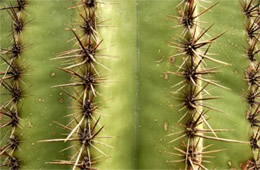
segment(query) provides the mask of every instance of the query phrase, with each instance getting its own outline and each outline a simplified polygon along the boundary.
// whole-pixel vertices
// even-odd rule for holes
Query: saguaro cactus
[[[0,4],[0,143],[0,167],[6,169],[162,169],[259,169],[259,20],[259,0],[253,0],[166,0],[60,0],[54,1],[36,0],[2,0]]]

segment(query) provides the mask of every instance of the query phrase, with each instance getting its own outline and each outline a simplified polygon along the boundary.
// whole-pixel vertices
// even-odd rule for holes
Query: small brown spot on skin
[[[172,57],[168,57],[170,58],[168,59],[170,64],[174,64],[175,60],[175,57],[171,56]]]
[[[166,122],[164,122],[164,131],[167,132],[168,130],[168,123]]]

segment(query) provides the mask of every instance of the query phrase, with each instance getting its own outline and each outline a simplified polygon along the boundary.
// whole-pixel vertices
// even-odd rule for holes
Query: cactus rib
[[[176,72],[167,71],[171,74],[183,77],[185,80],[173,86],[175,87],[182,86],[172,93],[175,95],[181,93],[182,93],[181,98],[184,98],[180,101],[182,106],[178,111],[179,112],[184,111],[184,114],[178,122],[181,122],[188,117],[188,121],[182,125],[185,131],[168,134],[173,137],[174,135],[185,133],[168,142],[171,143],[186,137],[187,139],[183,149],[175,147],[175,151],[179,153],[172,153],[175,155],[183,155],[183,159],[169,161],[173,163],[180,162],[184,162],[186,167],[185,169],[206,169],[204,163],[209,162],[206,158],[210,158],[207,154],[223,151],[223,149],[206,151],[211,145],[203,146],[203,140],[207,139],[219,141],[245,144],[249,144],[249,142],[221,138],[217,136],[217,132],[225,132],[225,129],[213,129],[209,123],[207,114],[209,110],[214,111],[222,112],[222,111],[213,107],[209,106],[208,100],[209,101],[220,98],[217,96],[210,96],[207,87],[211,85],[225,89],[230,89],[210,79],[210,75],[218,72],[216,67],[207,68],[206,62],[212,62],[224,65],[230,65],[227,63],[214,58],[213,58],[209,52],[211,46],[218,38],[224,34],[224,32],[208,40],[204,40],[205,36],[212,27],[212,25],[204,30],[200,24],[199,16],[204,14],[217,5],[217,3],[207,8],[201,13],[197,7],[202,6],[202,2],[195,0],[185,0],[177,6],[183,6],[181,11],[179,13],[181,17],[169,16],[174,19],[177,19],[184,28],[181,36],[178,36],[182,39],[170,42],[170,47],[177,49],[180,52],[172,56],[184,56],[183,61]]]
[[[251,0],[245,0],[241,3],[243,10],[246,17],[246,31],[248,48],[247,48],[245,56],[248,58],[249,64],[245,72],[245,79],[248,85],[248,93],[246,97],[247,102],[248,106],[246,113],[246,117],[249,122],[251,126],[251,131],[250,144],[252,152],[252,158],[244,165],[244,169],[260,169],[260,151],[259,153],[260,145],[259,147],[260,136],[259,129],[260,131],[259,120],[259,116],[260,112],[259,107],[260,107],[259,100],[259,79],[260,63],[256,56],[260,51],[256,48],[259,46],[259,42],[260,18],[258,9],[260,4],[259,1]]]
[[[14,170],[20,169],[21,163],[19,159],[15,157],[16,150],[19,148],[19,144],[21,140],[21,135],[16,133],[17,128],[21,128],[20,115],[21,109],[19,105],[20,102],[25,95],[22,86],[23,81],[22,76],[24,75],[25,69],[24,67],[19,65],[19,62],[21,54],[24,50],[25,47],[22,42],[21,38],[21,34],[23,30],[26,23],[24,21],[25,14],[24,11],[28,3],[24,0],[17,0],[15,5],[10,4],[9,6],[1,9],[7,11],[12,21],[11,29],[12,45],[11,47],[6,49],[4,48],[1,49],[1,58],[3,62],[6,66],[6,69],[0,73],[0,87],[3,89],[2,94],[4,94],[4,91],[9,93],[9,97],[7,97],[7,101],[1,103],[0,110],[0,114],[3,118],[4,123],[1,123],[0,128],[11,128],[11,132],[9,135],[7,130],[5,136],[9,136],[7,140],[5,145],[0,148],[0,155],[2,160],[1,167],[8,167]]]
[[[99,40],[97,27],[100,26],[102,21],[98,21],[97,14],[97,10],[99,10],[98,2],[94,0],[85,0],[71,7],[72,9],[77,8],[79,13],[79,24],[77,23],[77,27],[70,29],[74,36],[75,44],[78,47],[61,53],[53,59],[61,59],[65,60],[70,64],[63,68],[59,68],[63,71],[71,75],[72,82],[55,86],[62,88],[72,87],[73,93],[69,92],[64,89],[63,90],[73,101],[73,105],[74,111],[70,125],[66,125],[58,124],[63,128],[69,131],[69,133],[66,138],[62,139],[43,140],[43,142],[66,142],[70,141],[75,143],[68,148],[75,146],[74,150],[76,153],[70,161],[62,160],[54,161],[48,163],[62,165],[72,165],[73,170],[77,168],[84,169],[96,169],[95,165],[107,157],[107,154],[102,151],[97,145],[102,145],[110,148],[111,146],[98,140],[98,138],[104,139],[109,137],[99,135],[105,127],[100,125],[101,114],[99,114],[100,104],[98,101],[100,97],[100,94],[98,90],[99,86],[106,80],[105,76],[101,75],[100,69],[109,70],[107,67],[100,62],[101,54],[99,54],[103,40]]]

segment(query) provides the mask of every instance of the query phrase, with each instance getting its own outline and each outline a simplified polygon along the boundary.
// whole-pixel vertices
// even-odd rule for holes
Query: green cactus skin
[[[101,38],[105,40],[103,46],[108,48],[102,53],[115,56],[116,61],[110,60],[106,60],[106,65],[112,70],[109,77],[109,79],[113,82],[108,84],[109,86],[101,89],[101,92],[106,99],[112,99],[105,103],[102,112],[109,113],[109,116],[104,116],[101,122],[105,127],[105,129],[101,135],[106,136],[116,136],[108,140],[103,141],[114,147],[113,149],[109,148],[104,148],[104,152],[109,154],[109,158],[103,162],[96,165],[98,169],[138,169],[137,162],[138,149],[136,146],[138,129],[136,125],[138,113],[137,108],[138,100],[137,84],[138,78],[136,50],[136,11],[136,0],[127,1],[123,0],[110,0],[111,4],[108,3],[103,6],[99,12],[100,20],[105,20],[110,19],[107,24],[113,27],[103,28],[99,30]]]
[[[177,112],[179,101],[170,93],[173,89],[168,88],[184,79],[183,78],[168,74],[167,71],[176,71],[176,65],[182,64],[182,58],[168,58],[177,52],[168,46],[167,42],[173,37],[182,33],[184,27],[172,28],[178,24],[169,20],[167,16],[171,15],[178,16],[177,5],[182,1],[172,0],[110,0],[114,3],[103,3],[99,13],[99,20],[111,19],[104,24],[109,26],[97,30],[100,38],[104,40],[101,48],[108,47],[102,53],[116,57],[116,61],[109,60],[104,64],[113,71],[107,77],[113,82],[105,84],[109,87],[98,87],[102,95],[99,100],[103,101],[100,112],[110,115],[101,117],[100,124],[105,126],[99,136],[115,136],[111,139],[102,141],[115,148],[102,147],[102,151],[110,157],[94,166],[99,169],[185,169],[185,163],[169,163],[179,157],[168,153],[182,145],[181,140],[168,144],[173,138],[168,136],[171,133],[184,130],[177,122],[183,114]],[[42,1],[28,0],[29,4],[26,9],[26,21],[31,21],[26,26],[22,36],[23,41],[30,46],[22,54],[23,61],[19,61],[20,65],[25,66],[30,74],[22,79],[25,83],[25,96],[22,102],[21,115],[23,129],[17,129],[17,134],[21,135],[20,149],[16,150],[15,156],[21,160],[21,169],[72,169],[74,166],[65,166],[48,163],[58,160],[69,160],[77,151],[72,149],[62,152],[58,152],[74,144],[60,142],[44,143],[40,140],[65,138],[68,132],[53,121],[66,125],[72,119],[66,116],[74,111],[70,109],[72,100],[59,88],[50,88],[56,85],[67,83],[70,78],[67,74],[55,67],[61,67],[62,61],[50,60],[63,51],[70,50],[73,46],[73,42],[67,43],[74,36],[70,31],[66,31],[79,16],[77,10],[69,9],[77,0],[73,2],[64,0],[52,1]],[[232,90],[224,90],[220,88],[209,89],[212,96],[220,96],[223,97],[210,103],[214,107],[219,109],[225,113],[209,111],[209,124],[215,128],[233,130],[217,134],[221,139],[232,139],[240,141],[250,141],[252,134],[252,129],[245,117],[248,107],[245,97],[248,92],[247,82],[243,80],[250,61],[244,56],[246,51],[243,47],[248,47],[247,35],[245,28],[245,18],[239,0],[212,0],[210,4],[200,2],[207,7],[219,2],[216,6],[204,15],[200,16],[199,20],[209,22],[202,27],[208,27],[210,23],[215,23],[205,40],[215,36],[224,31],[228,31],[211,46],[210,53],[218,54],[215,58],[233,65],[220,68],[221,73],[213,74],[211,78]],[[209,154],[215,158],[209,159],[211,163],[204,165],[209,169],[240,169],[249,165],[248,160],[252,160],[252,153],[250,145],[229,143],[204,139],[203,146],[213,144],[211,150],[220,149],[226,149],[226,151]],[[0,36],[1,48],[10,47],[11,39],[7,36],[11,25],[11,21],[6,11],[0,10],[0,16],[7,19],[0,23]],[[1,148],[6,141],[5,129],[1,129]],[[0,3],[1,7],[9,5],[9,0]],[[219,64],[209,62],[207,67],[213,67]],[[7,99],[1,94],[0,103]],[[204,9],[202,7],[198,7],[199,12]],[[0,65],[0,70],[6,66]],[[103,67],[97,67],[101,71]]]
[[[250,128],[247,121],[242,121],[244,120],[247,107],[245,101],[246,101],[243,97],[248,88],[243,80],[244,76],[244,72],[247,67],[248,61],[246,58],[240,57],[245,54],[246,40],[247,38],[245,30],[244,19],[240,2],[226,1],[220,1],[219,5],[214,10],[220,12],[208,13],[206,17],[214,18],[216,32],[222,30],[227,30],[227,32],[220,38],[212,52],[220,55],[217,55],[233,65],[222,69],[220,73],[214,77],[217,80],[221,81],[223,85],[233,89],[224,93],[222,90],[216,90],[215,94],[223,96],[221,103],[213,103],[219,108],[224,109],[226,114],[216,114],[212,113],[212,117],[211,121],[214,127],[223,127],[234,130],[230,133],[224,133],[222,134],[224,138],[229,138],[238,139],[242,141],[250,141]],[[222,156],[216,158],[213,163],[217,168],[241,168],[242,164],[249,158],[251,157],[250,149],[250,145],[242,145],[226,144],[225,147],[228,150],[220,154]],[[222,145],[214,143],[215,147],[223,147]],[[230,6],[238,10],[229,10]],[[243,155],[238,154],[241,152],[246,153]],[[214,121],[214,119],[223,120],[221,121]],[[225,161],[219,161],[223,158]]]

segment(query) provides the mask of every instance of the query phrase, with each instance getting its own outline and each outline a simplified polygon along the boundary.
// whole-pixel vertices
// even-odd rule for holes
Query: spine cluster
[[[21,111],[21,100],[24,96],[24,92],[22,86],[24,83],[22,78],[25,73],[25,68],[20,63],[21,59],[21,55],[24,51],[25,47],[22,41],[22,35],[24,28],[25,24],[25,10],[28,3],[24,0],[16,0],[15,4],[10,3],[8,7],[1,8],[0,12],[8,12],[9,16],[12,20],[10,32],[10,38],[12,38],[12,45],[8,48],[0,48],[1,67],[0,76],[0,98],[4,99],[0,104],[0,126],[2,134],[1,135],[1,141],[5,142],[0,149],[0,167],[10,168],[8,169],[16,170],[20,169],[21,164],[21,160],[15,157],[15,153],[19,147],[19,144],[21,140],[20,134],[17,134],[17,128],[22,128],[21,123],[20,115]]]
[[[72,117],[70,124],[64,125],[58,124],[69,132],[65,139],[60,139],[45,140],[45,142],[71,142],[71,146],[67,149],[73,148],[74,153],[70,160],[60,160],[49,163],[64,165],[71,165],[74,169],[78,168],[83,170],[90,169],[96,169],[95,165],[107,157],[107,154],[102,151],[101,146],[111,147],[111,146],[99,140],[109,138],[108,136],[100,136],[104,126],[100,125],[100,119],[102,114],[100,112],[100,94],[98,90],[100,84],[104,83],[106,77],[102,75],[101,70],[105,71],[109,70],[100,60],[109,57],[100,54],[102,41],[98,36],[98,28],[104,26],[104,21],[98,21],[97,12],[101,6],[99,4],[96,0],[82,0],[70,8],[77,10],[77,17],[76,22],[70,30],[73,34],[73,49],[63,52],[53,59],[61,59],[65,62],[66,66],[59,69],[71,75],[70,82],[55,86],[57,87],[61,87],[64,91],[73,101],[73,113],[69,115]]]
[[[259,117],[260,113],[260,105],[259,100],[260,94],[259,87],[260,83],[259,78],[260,74],[260,64],[258,54],[260,52],[259,47],[260,22],[260,12],[259,10],[260,4],[258,0],[245,0],[241,2],[243,9],[243,11],[246,17],[246,25],[247,41],[248,47],[245,55],[249,62],[248,68],[245,72],[245,78],[248,84],[248,93],[246,97],[247,103],[248,101],[248,106],[246,115],[247,119],[250,123],[251,127],[251,134],[250,143],[253,155],[251,159],[247,163],[243,169],[259,169],[260,167],[260,121]]]
[[[179,24],[175,27],[185,27],[181,35],[175,36],[179,39],[175,39],[169,43],[170,47],[176,49],[177,53],[170,57],[182,57],[181,65],[179,65],[177,71],[168,71],[168,73],[177,76],[183,77],[183,80],[172,87],[176,90],[171,93],[181,101],[181,108],[177,111],[183,114],[178,122],[184,129],[183,131],[171,133],[167,136],[176,136],[168,143],[172,143],[182,139],[183,146],[179,147],[175,147],[175,152],[169,153],[179,158],[169,161],[169,163],[176,163],[185,162],[185,169],[207,169],[204,164],[210,162],[208,159],[212,157],[207,154],[223,151],[221,149],[217,150],[207,150],[211,145],[203,146],[203,139],[219,140],[218,141],[228,142],[245,143],[239,141],[228,139],[224,139],[217,136],[217,133],[227,131],[224,129],[213,129],[209,123],[207,113],[210,111],[222,111],[212,107],[208,102],[219,97],[215,96],[211,96],[209,91],[207,90],[209,86],[214,86],[225,89],[229,89],[219,84],[217,81],[211,79],[211,75],[217,73],[217,68],[221,65],[230,65],[213,57],[209,51],[211,46],[223,33],[220,34],[212,38],[208,38],[208,32],[212,26],[205,28],[200,24],[200,17],[218,4],[215,4],[205,9],[203,2],[198,0],[184,0],[176,7],[179,11],[179,16],[170,16],[170,19],[177,20]],[[214,63],[218,65],[214,67],[210,67],[205,63]]]

